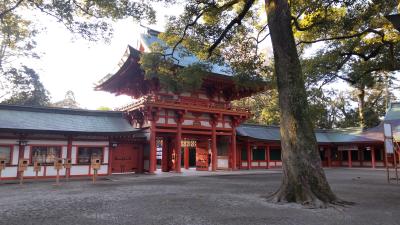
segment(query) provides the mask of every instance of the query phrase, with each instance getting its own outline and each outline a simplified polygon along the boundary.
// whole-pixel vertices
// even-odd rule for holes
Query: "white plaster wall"
[[[220,127],[218,128],[223,127],[222,122],[218,122],[216,126],[216,127]]]
[[[231,128],[231,126],[229,122],[225,122],[225,128]]]
[[[199,98],[204,99],[208,99],[207,95],[205,94],[199,94],[199,96],[198,94]]]
[[[24,173],[24,177],[27,176],[32,176],[30,177],[36,176],[36,172],[34,171],[34,167],[32,166],[28,166],[27,170]],[[38,176],[44,176],[44,165],[43,167],[42,165],[41,170],[42,171],[38,172]]]
[[[104,156],[103,159],[104,157],[104,162],[102,163],[109,163],[109,147],[105,147],[104,150]]]
[[[280,161],[278,162],[276,162],[275,165],[278,166],[282,166],[282,162]]]
[[[242,162],[242,166],[245,167],[247,167],[247,162]]]
[[[77,161],[77,147],[75,146],[74,145],[71,149],[71,160],[72,164],[76,164],[77,163],[76,159]]]
[[[258,162],[251,162],[251,166],[258,166],[259,165]]]
[[[61,158],[67,158],[67,146],[63,146],[62,149]]]
[[[191,95],[192,94],[188,92],[184,92],[180,94],[181,96],[190,97]]]
[[[108,165],[101,165],[100,170],[98,170],[98,174],[107,174],[108,172]],[[93,170],[90,172],[93,173]]]
[[[57,174],[57,170],[53,167],[55,166],[47,166],[46,171],[46,176],[56,176]],[[64,168],[60,170],[59,173],[60,176],[65,176],[66,168],[65,170]]]
[[[267,163],[265,162],[260,162],[260,164],[258,165],[263,166],[267,166]]]
[[[23,155],[24,159],[29,159],[30,157],[30,146],[25,146],[24,149],[24,157]]]
[[[376,162],[376,166],[384,166],[384,163],[382,162]]]
[[[358,162],[353,161],[352,164],[352,166],[360,166],[361,164],[362,163]]]
[[[19,146],[17,145],[15,145],[13,149],[13,152],[12,165],[18,165],[19,151]]]
[[[88,175],[89,173],[89,165],[74,165],[72,166],[71,167],[70,174],[73,175]]]
[[[2,178],[11,177],[17,177],[17,167],[6,167],[2,172],[1,176]]]
[[[363,166],[372,166],[372,163],[369,161],[364,161],[363,164]]]

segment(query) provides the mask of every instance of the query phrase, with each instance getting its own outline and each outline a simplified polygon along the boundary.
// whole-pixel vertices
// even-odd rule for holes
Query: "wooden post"
[[[59,180],[59,169],[55,170],[57,171],[56,178],[56,185],[60,185]]]
[[[247,166],[250,171],[251,168],[251,152],[250,143],[248,142],[246,142],[247,158]]]
[[[332,166],[332,162],[331,157],[332,156],[331,147],[329,147],[326,149],[327,153],[327,159],[328,167],[331,167]]]
[[[370,149],[371,155],[371,167],[374,168],[376,167],[375,156],[375,147],[373,146],[369,147],[372,149]]]
[[[176,165],[175,172],[180,173],[181,171],[181,152],[182,148],[181,144],[182,136],[182,122],[181,118],[178,118],[177,123],[177,130],[175,142],[176,157],[175,161],[176,161],[175,167]]]
[[[24,171],[20,171],[20,180],[19,184],[22,185],[23,183]]]
[[[236,140],[236,130],[234,127],[232,130],[231,143],[232,147],[231,145],[232,157],[232,170],[236,170],[237,168],[236,161],[237,163],[236,157],[237,159]]]
[[[189,149],[190,148],[186,147],[184,149],[184,167],[185,169],[189,169]]]
[[[348,167],[351,168],[352,167],[352,163],[351,150],[348,150]]]
[[[67,157],[65,158],[70,159],[71,159],[72,151],[72,137],[70,137],[72,136],[68,137],[67,150]],[[66,172],[67,181],[68,181],[70,174],[70,168],[67,168],[65,174]],[[109,165],[109,170],[111,170],[111,165]],[[109,153],[111,150],[112,149],[109,149]],[[108,159],[111,160],[111,158]]]
[[[155,126],[155,122],[154,120],[150,120],[150,145],[149,164],[149,173],[153,174],[156,170],[156,166],[157,162],[156,157],[157,152],[156,145],[156,135]]]
[[[211,142],[212,164],[212,171],[216,171],[217,167],[217,143],[216,130],[216,122],[214,121],[212,121],[212,129]]]
[[[164,172],[168,172],[169,170],[169,164],[168,157],[169,159],[168,152],[168,141],[166,137],[163,138],[162,149],[162,157],[161,164],[163,173]]]
[[[95,184],[96,182],[97,173],[97,169],[94,169],[93,172],[92,183]]]
[[[267,164],[266,168],[269,169],[271,168],[270,163],[270,145],[267,145],[266,148],[266,156]]]

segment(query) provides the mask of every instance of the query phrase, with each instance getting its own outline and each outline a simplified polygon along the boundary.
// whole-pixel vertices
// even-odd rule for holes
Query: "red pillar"
[[[352,167],[352,163],[351,150],[348,150],[348,167],[351,168]]]
[[[233,128],[232,133],[231,140],[232,138],[231,142],[232,160],[231,159],[232,164],[231,162],[232,168],[232,170],[236,170],[237,168],[236,162],[237,162],[236,158],[237,158],[236,139],[236,130],[237,129]]]
[[[331,167],[332,166],[331,157],[332,153],[331,155],[331,147],[329,147],[326,149],[327,153],[327,162],[328,160],[327,164],[328,162],[328,167]]]
[[[182,122],[179,118],[177,121],[177,129],[175,145],[176,154],[174,155],[176,156],[175,161],[176,161],[175,166],[175,172],[181,173],[181,141],[182,129],[181,124],[182,126]]]
[[[269,169],[270,167],[270,147],[271,146],[267,145],[265,150],[266,152],[266,156],[267,164],[266,168]]]
[[[67,154],[66,158],[69,159],[71,159],[72,151],[72,137],[68,137],[67,146]],[[111,154],[111,150],[109,147],[109,155],[108,170],[108,174],[111,174],[111,159],[110,152]],[[66,169],[66,175],[70,176],[70,169]]]
[[[155,122],[154,120],[150,120],[150,147],[149,164],[149,173],[154,173],[156,170],[156,162],[157,164],[156,155],[156,137],[155,126]]]
[[[184,149],[184,167],[185,169],[189,169],[189,149],[190,148],[186,147]]]
[[[163,139],[162,146],[162,163],[161,161],[162,167],[162,171],[164,172],[168,172],[169,170],[169,164],[168,157],[169,159],[168,152],[168,147],[167,138],[164,137]]]
[[[246,143],[247,155],[247,165],[248,169],[251,169],[251,152],[250,143],[248,142]]]
[[[373,145],[370,150],[371,152],[371,167],[374,168],[376,167],[375,158],[375,149]]]
[[[212,125],[211,145],[211,149],[212,157],[211,155],[212,161],[212,171],[216,171],[217,167],[217,147],[216,127],[216,122],[213,122]]]

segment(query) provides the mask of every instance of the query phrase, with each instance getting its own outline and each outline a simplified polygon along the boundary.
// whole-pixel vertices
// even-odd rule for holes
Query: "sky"
[[[42,54],[39,60],[30,61],[31,66],[39,73],[41,81],[50,93],[52,102],[56,102],[64,99],[66,92],[70,90],[73,91],[76,100],[82,108],[91,109],[96,109],[103,106],[114,108],[127,104],[133,100],[129,97],[125,96],[117,96],[106,92],[94,91],[95,83],[108,74],[116,71],[117,65],[124,53],[128,44],[134,44],[137,36],[138,24],[130,19],[116,22],[113,28],[115,33],[109,44],[102,41],[96,42],[91,42],[75,36],[68,31],[59,23],[46,16],[38,16],[36,22],[46,26],[46,30],[37,36],[37,46],[36,51]],[[179,9],[175,8],[162,8],[157,5],[157,23],[149,27],[162,31],[165,23],[165,15],[179,14]]]
[[[61,24],[46,16],[39,16],[36,22],[46,27],[45,31],[40,33],[37,37],[38,45],[36,51],[42,53],[40,60],[35,60],[30,62],[31,66],[39,73],[41,81],[50,93],[52,102],[56,102],[64,99],[66,92],[70,90],[74,92],[76,100],[82,108],[91,109],[96,109],[102,106],[109,107],[113,109],[130,103],[133,100],[127,96],[117,96],[106,92],[94,91],[95,83],[108,74],[116,71],[118,63],[125,51],[128,44],[135,46],[136,40],[138,33],[138,24],[129,19],[116,22],[114,26],[114,35],[109,44],[101,41],[97,42],[91,42],[75,36],[65,29]],[[162,31],[165,24],[165,15],[178,15],[183,10],[179,7],[167,8],[162,5],[156,5],[157,15],[157,23],[149,27]],[[342,82],[334,84],[335,89],[347,89],[349,86]],[[400,96],[399,91],[395,95]]]

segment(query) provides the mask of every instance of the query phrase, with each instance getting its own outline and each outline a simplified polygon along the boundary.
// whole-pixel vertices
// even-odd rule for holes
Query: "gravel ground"
[[[138,224],[142,225],[153,224],[238,224],[242,225],[253,224],[294,224],[298,225],[325,224],[358,224],[363,225],[386,224],[400,224],[400,185],[386,183],[385,171],[364,169],[330,169],[326,172],[334,192],[344,200],[355,202],[354,206],[343,208],[313,209],[306,209],[294,204],[279,205],[267,203],[262,197],[276,190],[279,186],[281,173],[267,173],[232,175],[196,176],[136,176],[130,175],[114,176],[109,179],[103,179],[94,185],[88,180],[71,181],[55,187],[51,182],[36,182],[30,181],[21,186],[14,184],[0,184],[0,224],[44,224],[58,225],[63,224],[94,224],[98,225],[107,224]]]

